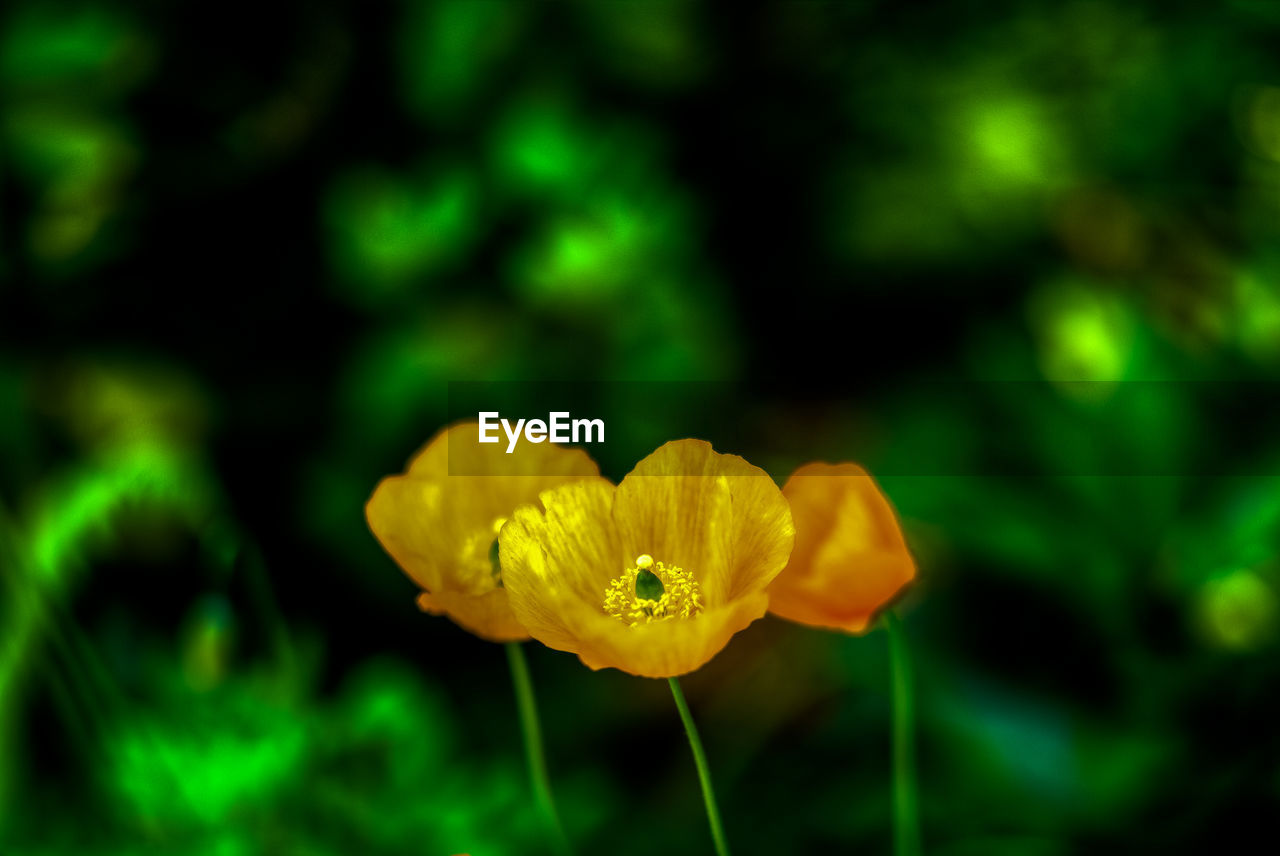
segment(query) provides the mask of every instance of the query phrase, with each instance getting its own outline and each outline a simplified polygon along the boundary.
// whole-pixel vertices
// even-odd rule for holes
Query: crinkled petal
[[[721,607],[705,611],[691,619],[680,619],[630,626],[608,616],[593,615],[590,622],[586,622],[575,650],[585,665],[595,670],[610,667],[643,677],[660,678],[679,676],[697,670],[727,646],[733,635],[764,615],[768,607],[768,597],[758,591],[735,599]]]
[[[699,440],[670,441],[640,462],[618,487],[613,513],[628,553],[645,554],[691,572],[702,587],[706,604],[713,609],[746,594],[762,590],[783,569],[793,546],[794,530],[787,501],[767,473],[738,456],[716,453],[709,443]]]
[[[609,580],[626,568],[625,552],[611,518],[615,487],[604,478],[580,480],[542,493],[541,508],[530,506],[519,509],[502,530],[499,541],[503,577],[512,607],[521,622],[535,638],[558,650],[573,650],[577,631],[573,620],[582,611],[603,613],[603,596]]]

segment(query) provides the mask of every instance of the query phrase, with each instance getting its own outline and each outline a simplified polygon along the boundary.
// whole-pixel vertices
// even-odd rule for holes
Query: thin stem
[[[562,856],[569,856],[572,851],[554,803],[546,763],[536,702],[527,663],[521,643],[509,642],[505,643],[518,709],[530,778],[535,797],[547,823],[553,849]]]
[[[716,852],[720,856],[728,856],[729,851],[716,802],[706,755],[691,713],[679,683],[675,677],[670,677],[669,683],[674,699],[688,737],[697,769],[705,804],[706,811]]]
[[[922,853],[914,754],[914,694],[910,660],[902,623],[893,611],[885,611],[884,622],[889,637],[891,682],[893,711],[892,756],[893,831],[895,856],[918,856]]]

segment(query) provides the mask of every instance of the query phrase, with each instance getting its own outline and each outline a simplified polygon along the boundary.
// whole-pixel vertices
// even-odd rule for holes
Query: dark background
[[[12,3],[0,16],[0,583],[0,853],[525,853],[540,849],[502,650],[413,608],[414,589],[368,534],[361,507],[374,486],[449,420],[449,382],[563,381],[590,392],[618,440],[597,451],[605,474],[620,479],[657,437],[706,436],[783,478],[804,460],[858,460],[876,474],[902,516],[921,578],[901,607],[917,665],[921,799],[929,854],[1193,853],[1268,825],[1280,794],[1275,673],[1280,491],[1274,376],[1280,357],[1280,4],[776,2],[731,10],[664,2]],[[849,639],[765,618],[684,683],[707,742],[731,842],[744,854],[889,849],[889,704],[884,633]],[[535,643],[528,646],[560,807],[580,853],[707,852],[698,783],[664,685],[612,672],[596,673]],[[678,382],[713,381],[729,402],[715,424]],[[639,405],[632,382],[672,383],[669,401]]]

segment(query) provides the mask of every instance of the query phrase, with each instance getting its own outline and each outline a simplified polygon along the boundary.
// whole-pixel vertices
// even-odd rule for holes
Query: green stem
[[[85,748],[96,744],[88,735],[90,726],[100,733],[106,728],[108,699],[98,695],[82,659],[68,642],[68,631],[75,629],[74,621],[58,603],[58,590],[51,579],[43,578],[35,572],[28,539],[4,505],[0,502],[0,575],[7,590],[7,607],[0,618],[0,698],[0,757],[7,758],[12,753],[20,718],[19,690],[27,678],[31,661],[39,656],[42,631],[50,639],[66,670],[65,677],[48,661],[43,672],[50,682],[56,704],[67,720],[67,724],[83,738]],[[13,786],[12,765],[0,766],[0,833],[13,816],[9,808]]]
[[[547,768],[535,698],[526,658],[521,643],[509,642],[505,644],[512,677],[530,777],[535,797],[547,823],[553,849],[562,856],[568,856],[572,851],[554,803]]]
[[[894,856],[920,856],[922,851],[915,770],[913,735],[914,723],[914,694],[911,667],[905,634],[900,620],[893,611],[885,611],[884,620],[889,638],[893,717],[892,746]]]
[[[728,856],[729,851],[716,802],[706,755],[691,713],[679,683],[675,677],[670,677],[669,683],[675,702],[686,731],[690,743],[702,789],[706,811],[716,852],[720,856]]]

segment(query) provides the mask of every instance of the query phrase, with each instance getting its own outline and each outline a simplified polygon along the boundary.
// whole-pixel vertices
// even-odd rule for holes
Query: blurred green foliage
[[[377,548],[360,515],[367,494],[449,418],[449,381],[571,380],[594,386],[613,441],[599,452],[604,472],[620,478],[640,454],[635,437],[685,435],[707,409],[683,388],[641,407],[623,381],[721,381],[739,394],[709,437],[784,477],[800,461],[857,459],[878,475],[902,516],[922,577],[901,606],[918,666],[922,805],[929,854],[1201,853],[1262,831],[1280,792],[1276,652],[1280,604],[1280,446],[1273,381],[1280,359],[1280,69],[1276,4],[1036,3],[773,3],[723,16],[698,3],[409,0],[394,4],[222,4],[211,8],[15,0],[0,15],[0,853],[531,853],[541,848],[501,651],[413,608],[414,587]],[[763,620],[686,683],[716,774],[730,838],[743,853],[888,849],[888,694],[883,633],[850,640]],[[660,818],[663,848],[702,853],[708,844],[692,770],[664,688],[530,646],[560,807],[579,852],[651,853],[656,836],[634,818]]]
[[[376,300],[379,293],[412,286],[414,279],[436,273],[450,261],[465,252],[476,215],[475,194],[464,174],[448,173],[417,188],[413,180],[391,175],[382,175],[372,172],[350,175],[334,192],[330,217],[335,238],[335,265],[355,284],[351,294],[361,300]]]
[[[6,154],[15,176],[25,183],[32,198],[26,241],[33,262],[50,270],[78,270],[77,259],[100,257],[110,250],[99,237],[121,207],[123,187],[141,156],[134,132],[120,110],[119,102],[145,75],[150,65],[150,48],[125,11],[91,4],[60,11],[47,4],[17,4],[8,11],[0,44],[0,88],[6,100],[3,122]]]

